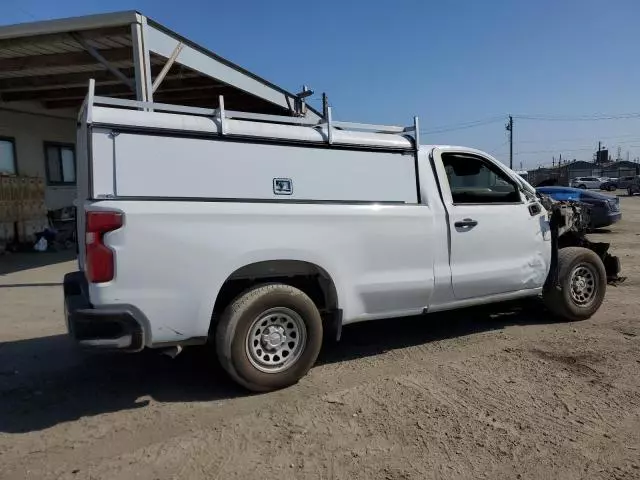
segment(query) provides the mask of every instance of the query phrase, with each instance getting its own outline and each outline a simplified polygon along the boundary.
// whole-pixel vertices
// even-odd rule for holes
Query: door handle
[[[470,228],[475,227],[478,223],[478,222],[474,220],[469,218],[466,218],[461,221],[455,222],[454,225],[457,228]]]

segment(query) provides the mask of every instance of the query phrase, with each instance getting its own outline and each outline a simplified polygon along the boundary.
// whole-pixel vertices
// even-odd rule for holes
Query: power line
[[[519,154],[552,153],[571,152],[588,151],[595,151],[597,147],[593,146],[584,146],[586,147],[568,148],[545,149],[543,150],[526,150],[516,152]],[[635,139],[623,142],[617,142],[620,143],[631,143],[638,142],[640,139],[637,138]],[[640,148],[640,145],[627,145],[626,148]]]
[[[581,137],[579,138],[571,138],[548,140],[550,139],[532,140],[518,140],[518,144],[536,144],[541,143],[550,144],[568,142],[573,142],[588,141],[593,139],[593,137]],[[637,133],[635,134],[631,134],[611,136],[598,136],[599,139],[616,139],[620,138],[637,137],[630,140],[626,140],[614,142],[615,143],[626,143],[635,141],[640,140]]]
[[[471,128],[477,127],[503,121],[505,117],[503,116],[495,116],[489,118],[455,124],[444,125],[428,130],[421,130],[421,133],[425,134],[440,133]]]
[[[553,149],[543,150],[525,151],[521,151],[515,152],[518,154],[528,154],[551,153],[571,152],[586,151],[593,151],[597,150],[593,147],[583,147],[585,148],[567,149]]]
[[[593,121],[612,120],[616,120],[640,118],[640,113],[623,113],[619,114],[598,114],[574,116],[562,115],[533,115],[519,114],[514,116],[520,120],[547,121]]]
[[[487,152],[493,155],[494,155],[500,152],[501,149],[509,143],[509,141],[508,139],[505,141],[500,145],[494,148],[490,149],[487,150]]]
[[[11,5],[17,9],[17,10],[31,18],[33,20],[38,20],[38,18],[29,11],[27,10],[23,7],[19,5],[15,4],[12,3]]]
[[[596,121],[609,120],[640,119],[640,113],[620,113],[618,114],[601,114],[570,116],[566,115],[527,115],[523,114],[515,115],[498,115],[482,119],[445,125],[426,130],[420,130],[424,134],[435,134],[478,127],[495,123],[502,121],[506,117],[509,121],[507,130],[512,127],[513,119],[539,121]],[[512,144],[510,144],[510,163],[512,163],[514,155],[522,155],[581,152],[594,151],[594,146],[583,147],[530,150],[519,150],[514,153]],[[519,141],[518,144],[535,143],[545,142],[548,146],[557,143],[579,141],[588,141],[590,138],[583,138],[577,139],[559,139],[555,141],[542,140],[538,141],[530,140]],[[601,137],[603,139],[629,138],[626,140],[618,140],[612,143],[621,144],[634,143],[640,140],[636,134]],[[509,142],[508,140],[490,153],[494,154]],[[628,145],[627,149],[640,148],[640,146]]]
[[[564,115],[540,114],[520,114],[512,115],[513,119],[536,121],[564,121],[568,122],[575,121],[594,121],[617,120],[640,119],[640,113],[632,112],[634,113],[602,114],[580,115],[576,116]],[[498,115],[488,118],[439,126],[430,129],[420,130],[424,134],[432,134],[467,129],[495,123],[509,117],[509,115]]]

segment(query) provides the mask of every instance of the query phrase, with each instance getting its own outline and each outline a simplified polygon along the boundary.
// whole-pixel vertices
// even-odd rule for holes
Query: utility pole
[[[594,163],[600,163],[601,161],[601,157],[600,153],[601,149],[601,141],[599,141],[598,144],[598,152],[596,158],[596,162]]]
[[[509,165],[510,169],[513,169],[513,119],[512,115],[509,115],[509,122],[505,127],[509,134],[510,153],[509,156]]]

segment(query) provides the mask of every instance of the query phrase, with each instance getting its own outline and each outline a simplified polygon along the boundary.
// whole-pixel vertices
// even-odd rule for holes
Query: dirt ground
[[[152,353],[132,355],[87,355],[77,351],[65,336],[60,279],[75,266],[66,255],[0,256],[0,479],[245,479],[256,478],[301,479],[498,479],[502,478],[621,479],[640,478],[640,198],[621,197],[623,221],[594,237],[613,244],[612,250],[621,257],[626,283],[608,289],[605,305],[592,320],[576,323],[556,323],[535,303],[408,319],[396,319],[346,327],[342,343],[324,348],[318,365],[295,387],[269,394],[249,395],[226,378],[207,349],[192,349],[174,360]]]

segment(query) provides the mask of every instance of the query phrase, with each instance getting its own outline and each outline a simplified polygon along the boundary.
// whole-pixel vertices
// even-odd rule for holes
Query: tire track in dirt
[[[428,344],[391,351],[375,357],[366,358],[361,361],[349,361],[345,363],[353,366],[351,374],[337,378],[333,371],[333,364],[318,367],[295,388],[260,396],[250,396],[193,406],[187,414],[176,412],[172,405],[153,402],[139,410],[118,412],[118,419],[115,423],[105,422],[104,416],[82,418],[82,425],[78,425],[78,430],[93,432],[88,436],[72,432],[65,436],[56,435],[55,443],[48,443],[47,447],[34,452],[30,459],[32,471],[36,471],[40,463],[43,476],[49,471],[57,471],[55,465],[66,466],[69,457],[82,459],[86,462],[97,462],[158,443],[165,442],[169,438],[186,434],[191,430],[217,424],[226,417],[247,415],[256,410],[271,410],[281,405],[298,404],[339,389],[348,388],[366,381],[400,373],[414,364],[418,369],[424,360],[431,362],[436,358]],[[437,354],[457,356],[457,349],[463,344],[473,344],[487,339],[470,337],[446,348],[436,345]],[[16,455],[24,446],[19,443],[13,445]],[[142,428],[146,432],[143,439],[137,434]],[[157,423],[159,412],[163,413],[162,421]],[[94,447],[97,443],[104,444],[100,449]],[[192,421],[196,415],[198,419],[197,425]],[[75,440],[66,441],[67,437]]]

